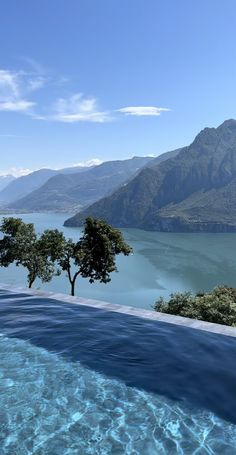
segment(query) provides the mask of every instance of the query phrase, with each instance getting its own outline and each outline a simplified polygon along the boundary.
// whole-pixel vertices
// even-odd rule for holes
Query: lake
[[[111,274],[112,280],[109,284],[91,283],[86,279],[78,278],[76,288],[76,295],[83,297],[102,300],[120,304],[146,308],[150,309],[159,296],[167,297],[174,291],[190,291],[209,290],[218,284],[236,285],[236,234],[214,234],[204,233],[192,234],[149,232],[136,229],[122,229],[126,241],[133,247],[134,253],[131,257],[117,257],[118,273]],[[39,233],[48,228],[62,230],[68,238],[79,239],[81,229],[63,227],[63,223],[71,214],[31,214],[14,215],[21,218],[26,222],[34,223]],[[8,268],[0,268],[0,282],[15,285],[26,285],[26,272],[20,267],[12,266]],[[55,277],[51,283],[43,284],[36,282],[35,287],[42,290],[69,293],[69,284],[65,275],[59,277]]]

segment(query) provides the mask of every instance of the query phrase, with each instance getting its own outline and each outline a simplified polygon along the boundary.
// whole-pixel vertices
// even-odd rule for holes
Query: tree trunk
[[[73,278],[74,279],[70,279],[71,287],[71,296],[74,296],[75,294],[75,286],[76,280],[79,274],[79,272],[76,272]]]
[[[27,286],[31,289],[34,281],[31,280],[29,283],[29,286]]]
[[[75,280],[72,280],[71,283],[71,296],[74,296],[75,294]]]

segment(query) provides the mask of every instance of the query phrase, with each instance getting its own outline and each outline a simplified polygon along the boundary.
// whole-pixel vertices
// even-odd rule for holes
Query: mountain
[[[149,163],[154,158],[146,157],[135,157],[131,159],[121,161],[113,161],[105,162],[84,172],[69,174],[62,173],[51,178],[42,186],[29,194],[25,197],[17,200],[7,206],[11,209],[21,210],[54,211],[67,211],[76,209],[92,203],[105,195],[109,194],[136,174],[141,168]]]
[[[0,177],[0,191],[4,189],[8,184],[14,180],[15,180],[15,177],[11,175],[3,175],[1,176]]]
[[[119,227],[134,227],[148,230],[194,232],[204,231],[215,232],[236,232],[236,120],[227,120],[217,128],[206,128],[199,133],[191,145],[181,149],[178,155],[159,164],[144,169],[126,186],[120,189],[110,196],[99,201],[77,215],[65,221],[65,226],[79,226],[84,221],[85,217],[90,215],[106,219],[110,223]]]
[[[147,167],[153,167],[159,164],[168,159],[173,158],[178,155],[182,148],[180,148],[175,150],[163,153],[160,155],[152,159],[146,166]]]
[[[31,173],[27,175],[17,178],[12,181],[0,191],[0,202],[6,206],[7,206],[15,200],[19,199],[24,197],[33,191],[39,188],[43,185],[52,177],[62,173],[65,174],[70,174],[74,173],[85,172],[92,167],[86,167],[80,166],[78,167],[66,168],[61,170],[43,169],[38,170]]]
[[[56,171],[49,169],[43,169],[36,171],[24,176],[18,178],[13,181],[6,187],[0,192],[0,201],[5,203],[9,203],[17,198],[22,197],[40,186],[44,183],[53,175],[58,171]]]

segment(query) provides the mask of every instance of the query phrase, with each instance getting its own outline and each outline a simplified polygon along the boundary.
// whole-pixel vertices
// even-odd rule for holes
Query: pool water
[[[92,454],[103,455],[208,454],[234,454],[236,449],[235,369],[233,361],[236,353],[236,339],[153,321],[147,321],[139,318],[78,305],[59,302],[55,300],[21,294],[13,294],[2,291],[0,297],[0,455],[75,455]]]

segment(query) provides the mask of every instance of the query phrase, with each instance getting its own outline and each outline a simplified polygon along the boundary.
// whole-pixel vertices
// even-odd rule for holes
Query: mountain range
[[[147,156],[145,157],[135,157],[125,160],[108,161],[96,166],[85,168],[72,168],[56,171],[42,169],[14,182],[0,194],[0,199],[2,194],[9,200],[6,204],[7,208],[18,211],[64,211],[66,212],[80,210],[105,196],[110,194],[123,185],[125,185],[144,167],[154,164],[158,164],[167,159],[176,155],[180,151],[177,150],[165,153],[155,158]],[[16,193],[20,199],[16,199]],[[34,184],[35,190],[31,189]]]
[[[31,173],[12,182],[0,192],[0,201],[2,209],[21,212],[22,211],[75,211],[92,203],[105,195],[109,194],[122,185],[125,184],[145,166],[151,162],[156,160],[161,161],[170,154],[164,154],[156,158],[150,157],[134,157],[130,159],[105,162],[99,165],[87,167],[75,167],[58,170],[46,169],[42,169]]]
[[[16,178],[9,176],[10,178],[8,184],[4,186],[0,192],[0,203],[7,206],[14,201],[26,196],[46,183],[51,177],[62,174],[69,174],[85,172],[92,167],[78,166],[58,170],[48,169],[45,168],[32,172],[29,174]],[[7,175],[3,177],[8,177]]]
[[[65,222],[65,226],[80,226],[88,215],[101,218],[118,227],[132,227],[150,230],[167,231],[198,232],[204,231],[219,232],[236,232],[236,120],[227,120],[217,128],[206,128],[199,133],[191,144],[179,150],[177,154],[160,163],[151,162],[149,166],[144,168],[126,185],[116,191],[111,195],[98,201]]]

